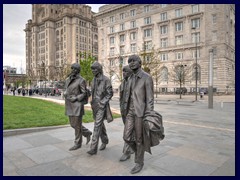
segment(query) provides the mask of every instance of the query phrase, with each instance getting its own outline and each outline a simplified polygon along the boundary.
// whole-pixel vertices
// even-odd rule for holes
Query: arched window
[[[161,81],[163,82],[167,82],[168,80],[168,71],[167,67],[163,67],[161,70]]]

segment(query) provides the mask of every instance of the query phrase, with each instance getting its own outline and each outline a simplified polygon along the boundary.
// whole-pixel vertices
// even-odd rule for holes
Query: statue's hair
[[[141,58],[137,55],[133,55],[129,56],[128,60],[128,64],[130,60],[133,59],[139,61],[140,64],[142,64],[142,62]]]
[[[97,61],[95,61],[91,66],[91,68],[97,69],[102,72],[103,70],[102,65]]]
[[[130,65],[127,65],[123,67],[123,70],[126,70],[130,72],[131,71],[132,71],[130,67],[128,66]]]
[[[79,70],[80,73],[81,69],[80,64],[76,63],[73,63],[71,66],[71,68],[74,68]]]

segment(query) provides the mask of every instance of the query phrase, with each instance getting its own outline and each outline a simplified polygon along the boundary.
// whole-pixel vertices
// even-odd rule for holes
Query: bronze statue
[[[81,69],[79,64],[75,63],[71,65],[71,69],[72,69],[71,73],[65,82],[65,89],[66,89],[64,93],[65,101],[65,114],[70,117],[69,118],[70,124],[73,129],[74,127],[75,133],[75,137],[74,146],[69,149],[70,151],[75,150],[79,148],[81,148],[82,142],[82,135],[87,138],[87,140],[86,145],[90,141],[92,133],[92,132],[83,126],[82,125],[82,118],[84,114],[84,104],[86,100],[87,96],[87,92],[86,83],[85,79],[79,75]]]
[[[99,138],[101,138],[102,144],[99,149],[100,150],[104,150],[109,141],[104,123],[105,118],[109,122],[113,121],[113,119],[109,104],[109,102],[112,96],[113,96],[113,92],[111,83],[110,79],[103,74],[103,72],[102,65],[96,61],[91,65],[92,72],[94,76],[94,78],[92,82],[92,88],[91,86],[92,92],[91,91],[92,98],[91,105],[93,112],[93,116],[95,121],[94,123],[94,127],[92,139],[90,149],[87,153],[91,155],[97,154],[97,150],[98,146]]]
[[[134,72],[130,69],[129,65],[127,65],[123,67],[123,78],[124,78],[119,88],[120,105],[120,109],[123,122],[125,125],[126,117],[128,112],[129,106],[129,100],[131,84],[129,81],[130,78],[133,73]],[[125,161],[130,158],[130,157],[133,152],[133,151],[127,143],[125,141],[123,149],[123,154],[120,159],[120,161]]]
[[[141,69],[141,60],[139,56],[135,55],[131,55],[128,60],[129,66],[133,71],[133,74],[130,79],[131,81],[131,87],[129,103],[129,110],[127,115],[124,129],[124,133],[123,137],[126,143],[128,143],[135,153],[135,163],[136,163],[134,167],[131,171],[132,174],[136,173],[142,170],[144,163],[144,154],[145,150],[143,142],[143,120],[145,113],[153,111],[154,107],[154,101],[153,82],[152,77]],[[131,136],[134,132],[135,137]]]

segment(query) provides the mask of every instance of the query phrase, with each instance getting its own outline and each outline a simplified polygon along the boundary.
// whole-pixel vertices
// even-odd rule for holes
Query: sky
[[[25,44],[25,31],[24,31],[27,21],[32,18],[32,5],[30,4],[3,4],[3,66],[7,65],[10,66],[17,68],[17,73],[25,73],[26,65]],[[86,4],[92,7],[92,11],[94,12],[98,12],[98,8],[105,4]]]

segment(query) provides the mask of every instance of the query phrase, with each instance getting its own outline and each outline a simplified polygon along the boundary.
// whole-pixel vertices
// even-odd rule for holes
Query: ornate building
[[[26,34],[26,73],[29,78],[39,81],[44,80],[61,80],[61,75],[66,66],[79,60],[78,53],[81,52],[86,52],[90,53],[94,56],[98,56],[98,43],[97,45],[98,38],[97,25],[92,13],[91,7],[83,4],[32,4],[32,19],[28,21],[24,30]]]
[[[185,79],[183,85],[187,88],[188,92],[194,92],[196,88],[196,78],[197,80],[197,89],[208,87],[208,82],[209,50],[213,50],[213,61],[214,59],[213,72],[214,90],[218,92],[235,91],[235,5],[227,4],[110,4],[99,7],[99,12],[95,15],[98,26],[98,43],[99,50],[98,59],[104,66],[105,72],[109,74],[113,81],[113,85],[116,89],[120,82],[117,77],[119,76],[120,68],[127,63],[128,56],[132,54],[150,53],[154,48],[159,54],[158,63],[162,65],[158,72],[162,75],[159,81],[154,81],[159,88],[157,91],[164,92],[173,92],[179,87],[178,83],[170,78],[173,67],[180,64],[184,68],[189,68],[191,76],[187,79]]]

